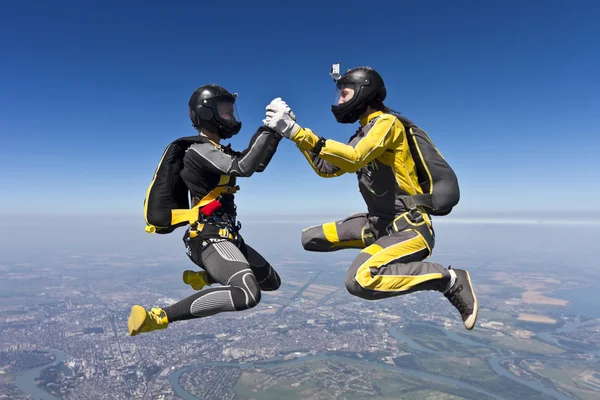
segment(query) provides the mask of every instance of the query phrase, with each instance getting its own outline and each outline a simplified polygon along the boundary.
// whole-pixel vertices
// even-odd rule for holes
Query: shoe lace
[[[454,292],[450,295],[449,299],[451,303],[454,307],[458,309],[461,314],[465,314],[470,311],[468,304],[465,301],[460,294],[463,288],[463,284],[459,284]]]

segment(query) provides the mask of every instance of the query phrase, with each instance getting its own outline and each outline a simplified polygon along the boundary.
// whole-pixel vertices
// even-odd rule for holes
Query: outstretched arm
[[[282,135],[294,141],[301,150],[313,151],[323,160],[330,163],[344,172],[356,172],[389,149],[397,148],[403,143],[405,135],[404,127],[395,116],[381,113],[362,139],[353,145],[345,144],[329,139],[320,138],[308,128],[303,128],[296,123],[296,119],[288,105],[280,98],[275,98],[267,107],[266,117],[263,121],[264,125],[273,129]]]
[[[283,137],[274,131],[271,131],[269,139],[270,143],[264,155],[264,156],[255,172],[263,172],[266,168],[270,162],[273,157],[282,138]],[[258,135],[258,132],[255,134]]]
[[[319,157],[346,172],[355,172],[382,154],[387,149],[398,147],[402,143],[404,136],[404,129],[401,123],[394,116],[387,114],[382,114],[361,140],[354,145],[344,144],[331,139],[326,140],[319,154]],[[317,144],[320,138],[313,131],[307,128],[300,128],[289,137],[293,141],[302,149],[307,150],[313,149]]]
[[[314,152],[305,150],[299,147],[300,150],[307,160],[315,172],[320,176],[326,178],[330,178],[340,176],[344,174],[345,172],[331,163],[321,158]]]
[[[267,164],[274,153],[268,153],[269,149],[272,144],[273,132],[265,127],[260,127],[251,139],[248,147],[243,152],[230,155],[220,150],[214,145],[210,143],[200,143],[191,145],[186,155],[186,161],[198,167],[202,167],[207,168],[218,174],[240,177],[249,177],[258,170],[262,163],[266,168],[265,159]]]

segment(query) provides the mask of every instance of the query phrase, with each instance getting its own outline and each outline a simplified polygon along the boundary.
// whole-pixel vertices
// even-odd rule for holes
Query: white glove
[[[275,98],[266,108],[266,118],[263,120],[263,124],[267,127],[288,138],[291,138],[294,133],[298,131],[300,127],[295,121],[296,117],[287,104],[280,98]]]

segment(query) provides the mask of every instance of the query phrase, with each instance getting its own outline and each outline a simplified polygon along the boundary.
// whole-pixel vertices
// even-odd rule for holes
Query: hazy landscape
[[[427,292],[370,303],[347,294],[342,277],[357,251],[318,254],[302,251],[299,240],[301,228],[323,220],[280,219],[273,221],[244,220],[243,232],[247,241],[264,254],[279,272],[284,282],[280,291],[265,294],[256,309],[173,324],[164,330],[129,338],[125,324],[131,305],[163,306],[191,294],[192,290],[180,280],[182,271],[193,267],[184,254],[180,231],[163,237],[146,235],[138,220],[105,218],[92,225],[73,219],[62,223],[63,228],[48,235],[43,228],[57,225],[58,220],[28,221],[8,219],[1,221],[11,233],[3,242],[0,287],[3,320],[0,338],[0,398],[129,399],[369,399],[435,398],[452,399],[596,399],[600,394],[600,313],[595,305],[600,298],[600,273],[593,253],[600,226],[593,224],[567,224],[555,222],[445,221],[436,222],[437,243],[433,260],[470,269],[482,309],[475,331],[465,331],[456,311],[439,293]],[[41,238],[32,246],[31,236]]]

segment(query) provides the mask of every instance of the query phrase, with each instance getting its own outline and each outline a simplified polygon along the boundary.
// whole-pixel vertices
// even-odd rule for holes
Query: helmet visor
[[[216,106],[218,115],[221,120],[225,121],[230,124],[234,124],[240,122],[239,116],[235,102],[229,99],[218,99]]]
[[[340,105],[349,101],[354,97],[355,93],[355,87],[354,83],[349,82],[345,83],[340,83],[336,85],[336,91],[333,103],[333,105]]]

